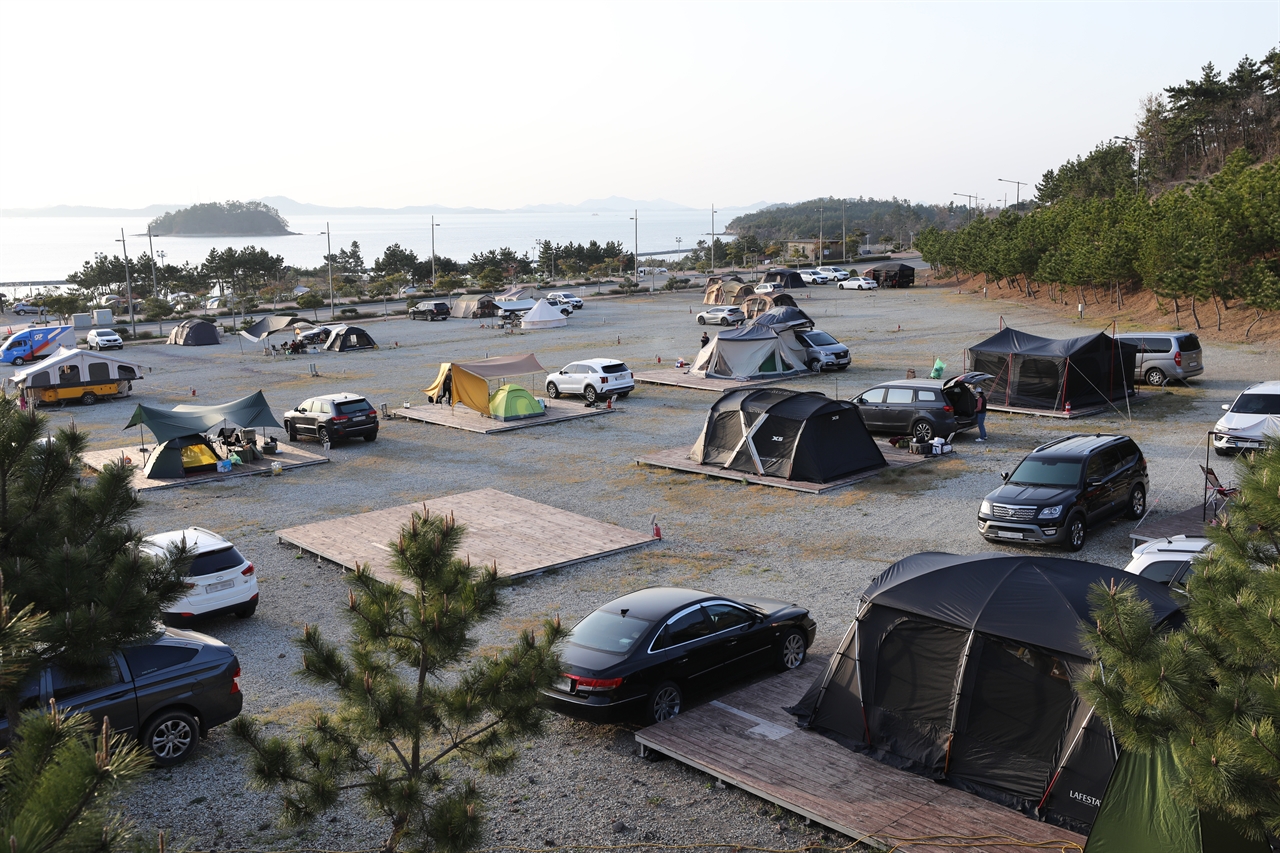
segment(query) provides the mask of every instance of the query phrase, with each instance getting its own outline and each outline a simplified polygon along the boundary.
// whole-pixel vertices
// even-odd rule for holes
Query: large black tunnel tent
[[[861,472],[887,467],[885,459],[868,432],[854,403],[832,399],[819,394],[778,389],[741,390],[727,392],[712,406],[702,431],[689,456],[695,462],[748,473],[823,484]]]
[[[915,268],[907,264],[898,262],[889,262],[870,267],[863,273],[864,277],[869,277],[876,281],[880,287],[889,288],[901,288],[910,287],[914,284]]]
[[[209,322],[197,319],[187,319],[177,324],[168,335],[167,343],[172,345],[193,346],[215,345],[220,344],[220,340],[217,327]]]
[[[1125,399],[1132,388],[1137,348],[1103,333],[1062,340],[1040,337],[1008,327],[968,349],[970,369],[994,375],[988,391],[989,404],[994,407],[1064,410],[1069,402],[1076,410]]]
[[[989,553],[966,556],[922,552],[899,561],[875,578],[861,596],[857,618],[827,667],[792,711],[800,722],[885,763],[932,778],[1085,834],[1094,820],[1119,750],[1105,723],[1071,685],[1091,662],[1081,637],[1085,625],[1092,624],[1087,596],[1092,584],[1130,584],[1151,607],[1157,625],[1181,622],[1180,604],[1165,586],[1107,566],[1060,558]]]
[[[354,326],[342,325],[333,329],[324,345],[324,349],[337,352],[346,352],[377,348],[376,342],[364,329]]]

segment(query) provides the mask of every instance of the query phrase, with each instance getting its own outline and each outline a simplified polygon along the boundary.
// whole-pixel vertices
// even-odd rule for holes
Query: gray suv
[[[946,380],[906,379],[882,383],[850,399],[857,405],[868,430],[911,436],[918,441],[927,442],[938,436],[945,437],[976,426],[976,396],[972,388],[993,378],[989,374],[972,372]]]
[[[807,367],[814,372],[820,372],[828,367],[838,370],[846,370],[850,363],[850,355],[848,347],[841,343],[828,333],[817,329],[795,329],[794,334],[798,342],[805,347],[805,362]]]
[[[1201,345],[1195,333],[1124,333],[1115,335],[1115,339],[1136,346],[1138,350],[1135,362],[1135,378],[1151,385],[1162,385],[1170,379],[1184,380],[1204,373]]]

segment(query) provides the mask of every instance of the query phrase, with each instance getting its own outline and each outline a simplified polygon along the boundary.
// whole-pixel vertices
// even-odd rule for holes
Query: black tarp
[[[914,284],[915,268],[907,264],[890,262],[872,266],[863,273],[864,277],[869,277],[876,281],[880,287],[891,288],[897,288],[910,287]]]
[[[776,330],[806,326],[810,327],[814,325],[813,320],[802,310],[795,306],[781,305],[776,305],[761,313],[750,321],[750,325],[768,326]]]
[[[1124,399],[1131,389],[1137,348],[1103,333],[1062,340],[1045,338],[1008,328],[968,349],[971,369],[994,375],[988,394],[989,405],[1061,411],[1069,403],[1076,409]]]
[[[1164,586],[1109,567],[1055,557],[921,553],[897,562],[874,580],[862,596],[857,621],[827,668],[792,711],[801,723],[886,762],[1087,833],[1115,762],[1116,745],[1089,705],[1075,693],[1071,682],[1091,664],[1079,637],[1090,620],[1087,594],[1092,584],[1130,583],[1149,604],[1158,623],[1180,622],[1179,603]]]
[[[848,401],[830,399],[820,394],[775,389],[745,390],[729,391],[712,406],[702,432],[689,457],[696,462],[751,473],[819,483],[824,483],[867,470],[887,467],[887,463],[866,428],[856,406]]]

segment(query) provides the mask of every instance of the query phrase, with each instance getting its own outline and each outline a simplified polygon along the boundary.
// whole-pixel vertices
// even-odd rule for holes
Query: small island
[[[159,236],[281,236],[295,234],[288,230],[288,223],[275,208],[260,202],[229,201],[224,203],[215,202],[199,204],[173,212],[167,212],[149,222],[150,233]]]

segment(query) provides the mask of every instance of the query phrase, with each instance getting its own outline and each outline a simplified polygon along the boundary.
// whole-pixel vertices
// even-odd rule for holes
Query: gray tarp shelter
[[[1062,411],[1068,403],[1078,409],[1124,399],[1132,389],[1137,347],[1101,333],[1069,339],[1050,339],[1007,328],[968,349],[971,370],[991,374],[994,378],[987,392],[990,406]]]
[[[289,316],[270,315],[262,318],[240,333],[243,336],[256,342],[260,342],[269,335],[287,328],[295,322],[296,318]]]
[[[186,346],[216,345],[220,343],[217,327],[205,320],[188,319],[181,322],[172,329],[167,339],[167,344]]]
[[[1035,555],[919,553],[899,561],[877,576],[862,594],[856,619],[829,664],[792,711],[798,722],[885,763],[923,775],[1087,835],[1116,763],[1118,747],[1106,724],[1071,685],[1092,663],[1081,637],[1092,621],[1087,593],[1094,584],[1131,586],[1150,607],[1156,625],[1181,624],[1180,602],[1166,586],[1110,567],[1062,558]]]
[[[204,406],[180,405],[171,410],[142,405],[138,406],[125,429],[140,425],[144,426],[154,434],[158,442],[195,434],[203,434],[225,422],[243,428],[263,428],[270,427],[283,428],[272,412],[263,394],[259,391],[242,399],[223,404]]]
[[[790,328],[813,327],[814,322],[807,313],[793,305],[775,305],[752,319],[748,325],[767,326],[777,331]]]

